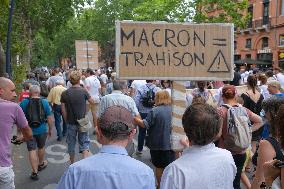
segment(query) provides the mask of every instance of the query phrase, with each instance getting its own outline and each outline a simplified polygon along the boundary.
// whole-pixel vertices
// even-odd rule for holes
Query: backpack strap
[[[274,149],[276,153],[276,159],[281,160],[279,161],[284,161],[284,156],[281,150],[281,147],[278,141],[273,137],[268,137],[268,138],[264,140],[267,140],[269,142],[270,142]]]
[[[43,118],[45,123],[47,121],[47,117],[45,111],[43,103],[43,98],[40,98],[39,100],[39,104],[40,118]],[[41,117],[42,116],[44,117]]]
[[[229,109],[233,107],[234,106],[232,106],[228,104],[223,104],[220,106],[227,108],[225,109]]]

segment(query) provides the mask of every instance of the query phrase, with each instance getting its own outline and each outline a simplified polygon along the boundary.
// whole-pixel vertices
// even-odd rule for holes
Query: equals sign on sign
[[[227,39],[221,38],[216,38],[214,39],[213,40],[213,45],[218,46],[227,46],[227,45],[226,43]]]

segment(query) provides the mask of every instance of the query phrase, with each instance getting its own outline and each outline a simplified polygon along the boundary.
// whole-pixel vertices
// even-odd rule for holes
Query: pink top
[[[218,109],[217,109],[219,113],[223,119],[222,132],[222,134],[219,140],[218,147],[223,148],[224,148],[224,136],[226,136],[227,132],[227,113],[228,109],[226,107],[220,106],[222,107],[218,107]],[[251,122],[258,122],[258,116],[249,110],[250,109],[245,108],[247,112],[249,118]],[[232,152],[233,156],[235,154],[241,154],[245,153],[246,150],[243,151],[238,153],[234,153]]]
[[[8,167],[12,165],[11,154],[11,144],[10,142],[12,130],[13,125],[16,124],[19,128],[23,128],[28,127],[28,123],[22,110],[18,104],[8,101],[1,99],[0,100],[0,166],[3,167]]]

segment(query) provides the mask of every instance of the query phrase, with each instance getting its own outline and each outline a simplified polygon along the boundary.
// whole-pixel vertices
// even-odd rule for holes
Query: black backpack
[[[153,107],[155,103],[154,98],[155,100],[155,96],[154,89],[156,87],[151,88],[148,86],[147,86],[149,90],[145,93],[144,94],[141,99],[142,99],[141,101],[143,106],[146,107],[151,108]]]
[[[40,92],[41,90],[40,95],[43,97],[47,97],[49,93],[49,91],[48,87],[45,82],[40,82]]]
[[[29,101],[27,105],[26,112],[26,117],[28,121],[30,127],[32,128],[36,128],[40,126],[42,124],[40,123],[46,122],[46,117],[43,105],[42,100],[41,98],[29,98]]]

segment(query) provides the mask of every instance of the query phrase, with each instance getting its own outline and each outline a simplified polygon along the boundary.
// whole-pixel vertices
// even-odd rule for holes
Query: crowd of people
[[[28,73],[18,99],[15,90],[15,86],[11,80],[0,76],[0,188],[7,189],[14,188],[14,176],[11,155],[11,143],[18,144],[26,142],[29,162],[32,170],[30,178],[37,181],[40,177],[39,172],[43,170],[48,166],[48,162],[45,158],[45,143],[55,127],[58,142],[65,139],[70,160],[70,165],[58,183],[57,188],[100,188],[147,189],[157,188],[166,189],[208,188],[212,189],[241,189],[241,183],[248,189],[271,188],[284,188],[284,171],[281,167],[284,157],[283,153],[284,147],[284,76],[279,67],[262,73],[258,70],[235,72],[233,81],[206,81],[186,82],[186,88],[192,88],[191,92],[186,94],[185,101],[186,110],[181,118],[185,136],[180,142],[184,147],[183,151],[173,151],[171,145],[172,123],[172,107],[171,92],[172,82],[168,80],[161,81],[155,80],[138,80],[130,81],[116,79],[116,73],[108,70],[93,70],[89,68],[85,70],[72,69],[64,71],[59,68],[55,68],[50,73],[32,72]],[[150,148],[151,161],[155,168],[155,172],[147,165],[132,157],[144,155],[143,146]],[[90,134],[95,135],[97,141],[103,145],[98,154],[90,155]],[[76,143],[83,160],[75,162]],[[240,84],[246,89],[241,93],[236,89]],[[133,138],[138,134],[138,146],[134,145]],[[252,180],[247,177],[248,173],[254,176]],[[91,127],[95,128],[94,133],[89,133]],[[211,89],[217,90],[213,95]],[[209,102],[210,97],[214,102]]]

